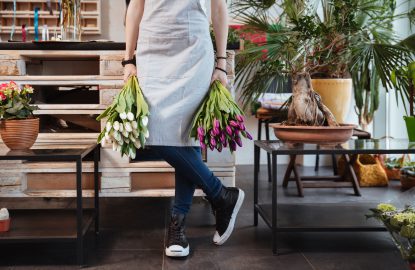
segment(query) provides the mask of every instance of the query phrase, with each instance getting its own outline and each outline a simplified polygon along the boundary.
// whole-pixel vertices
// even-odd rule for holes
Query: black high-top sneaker
[[[185,215],[181,214],[172,214],[168,232],[168,236],[167,243],[165,251],[166,256],[173,257],[185,257],[189,255],[189,245],[185,235]]]
[[[244,192],[240,189],[232,187],[223,187],[218,198],[212,201],[212,206],[216,219],[216,230],[215,234],[213,238],[213,242],[217,245],[221,245],[225,243],[232,233],[234,228],[236,217],[243,202],[245,196]]]

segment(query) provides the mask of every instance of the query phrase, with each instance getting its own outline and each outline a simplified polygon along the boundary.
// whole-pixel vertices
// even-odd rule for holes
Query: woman
[[[150,108],[149,138],[146,143],[175,168],[175,195],[165,252],[168,257],[186,257],[189,253],[189,246],[184,232],[185,217],[190,208],[195,188],[200,187],[204,191],[212,205],[216,219],[216,231],[213,238],[215,244],[222,245],[232,233],[236,217],[244,198],[244,192],[237,188],[225,187],[202,161],[200,149],[197,142],[189,137],[192,118],[208,91],[211,81],[218,80],[227,85],[226,67],[227,15],[226,0],[211,0],[212,21],[216,38],[216,67],[215,65],[213,48],[209,32],[209,22],[207,17],[205,0],[131,0],[127,11],[126,22],[126,49],[124,61],[124,79],[137,74],[142,89]],[[134,52],[137,44],[137,70],[135,65]]]

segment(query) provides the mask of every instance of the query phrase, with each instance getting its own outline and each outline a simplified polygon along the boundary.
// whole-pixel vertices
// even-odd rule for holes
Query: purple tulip
[[[236,115],[235,117],[239,122],[243,122],[244,121],[244,117],[241,115]]]
[[[210,131],[210,135],[211,137],[215,137],[215,135],[216,135],[214,130],[212,128]]]
[[[240,130],[236,129],[234,131],[235,136],[239,136],[239,131]]]
[[[254,139],[253,138],[250,133],[246,131],[246,138],[248,138],[250,140]]]
[[[221,132],[220,136],[220,140],[222,143],[223,144],[226,140],[225,133],[223,132]]]
[[[242,142],[240,137],[239,136],[235,138],[235,140],[236,144],[240,147],[242,147]]]
[[[210,141],[210,145],[215,146],[216,146],[216,140],[213,138],[211,138]]]
[[[227,146],[227,141],[225,140],[222,144],[225,149]]]
[[[218,152],[222,152],[222,147],[223,146],[219,145],[217,147]]]
[[[198,137],[199,141],[203,142],[204,140],[204,135],[198,134]]]
[[[228,135],[232,136],[233,132],[231,127],[229,125],[227,126],[226,127],[226,131]]]
[[[198,136],[199,135],[204,136],[205,134],[205,132],[202,126],[199,126],[197,129]]]
[[[240,122],[239,125],[238,124],[240,130],[245,130],[246,128],[244,124],[245,123]]]
[[[214,127],[218,129],[220,125],[220,122],[216,119],[214,119],[213,124]]]
[[[235,151],[237,147],[235,141],[231,140],[229,143],[229,146],[231,151]]]
[[[219,135],[220,133],[219,127],[215,127],[213,128],[215,136]]]
[[[209,146],[210,150],[214,151],[213,150],[216,148],[214,146],[210,145]]]
[[[203,150],[207,149],[206,148],[206,144],[201,141],[200,140],[200,145]]]
[[[232,120],[228,122],[230,123],[229,124],[233,127],[234,127],[238,128],[239,126],[239,125],[236,121]]]

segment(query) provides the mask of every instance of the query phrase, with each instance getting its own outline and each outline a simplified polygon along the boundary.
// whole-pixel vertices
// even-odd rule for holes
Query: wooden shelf
[[[115,85],[119,85],[123,83],[122,76],[111,76],[89,75],[78,75],[76,76],[0,76],[0,82],[8,82],[12,80],[18,83],[24,84],[35,85],[49,85],[72,86],[79,86],[102,85],[107,85],[111,86]]]
[[[59,14],[58,9],[58,1],[52,1],[52,9],[53,13],[51,16],[47,8],[45,0],[17,0],[16,21],[15,34],[21,34],[21,25],[26,23],[26,29],[29,34],[34,34],[34,24],[33,11],[35,7],[39,7],[41,9],[39,12],[39,28],[46,24],[48,26],[50,35],[52,35],[55,31],[60,32],[60,28],[58,25]],[[101,34],[101,0],[81,0],[81,13],[82,35],[97,35]],[[8,34],[12,32],[13,16],[13,0],[0,0],[0,34]]]
[[[76,224],[76,211],[71,209],[67,209],[49,210],[51,209],[31,210],[10,210],[11,221],[10,232],[0,233],[0,242],[33,241],[40,241],[38,242],[54,240],[68,240],[72,241],[76,239],[77,235]],[[93,211],[89,210],[83,210],[83,235],[85,235],[93,221]]]

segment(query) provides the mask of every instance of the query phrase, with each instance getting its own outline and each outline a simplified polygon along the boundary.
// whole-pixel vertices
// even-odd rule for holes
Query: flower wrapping
[[[229,92],[227,88],[222,85],[219,81],[214,81],[211,86],[208,94],[202,103],[193,120],[190,135],[190,137],[199,141],[202,149],[208,148],[212,150],[216,149],[220,152],[225,148],[229,147],[231,152],[236,151],[237,147],[242,147],[242,136],[252,141],[252,137],[246,129],[244,123],[244,113],[238,106]]]
[[[114,99],[112,104],[100,115],[97,118],[98,121],[105,118],[107,119],[105,127],[98,137],[97,142],[103,145],[112,143],[113,150],[120,152],[123,157],[125,155],[133,159],[136,157],[136,150],[142,147],[144,148],[146,140],[149,136],[149,132],[147,128],[149,112],[148,106],[143,95],[136,76],[131,76],[120,92]]]

